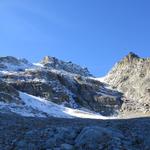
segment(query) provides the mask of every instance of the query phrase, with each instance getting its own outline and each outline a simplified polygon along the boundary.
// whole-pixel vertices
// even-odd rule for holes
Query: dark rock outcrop
[[[1,102],[10,103],[14,103],[21,104],[22,103],[19,97],[19,92],[14,88],[12,88],[14,87],[10,85],[5,82],[4,82],[0,80],[0,100]]]

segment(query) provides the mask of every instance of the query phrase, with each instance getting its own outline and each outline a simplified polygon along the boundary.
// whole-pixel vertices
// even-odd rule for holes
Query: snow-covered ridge
[[[47,56],[43,58],[43,60],[38,64],[42,64],[46,67],[50,67],[57,70],[64,70],[64,71],[76,74],[79,74],[83,76],[92,76],[88,70],[87,68],[84,68],[79,65],[72,63],[71,61],[67,62],[60,60],[54,57]]]
[[[0,71],[10,71],[8,72],[19,71],[29,70],[38,69],[42,69],[46,68],[52,70],[52,69],[55,70],[72,74],[78,74],[82,76],[92,76],[88,70],[87,68],[84,68],[78,65],[71,62],[67,62],[57,59],[58,58],[48,56],[44,57],[42,61],[35,63],[31,63],[29,62],[25,59],[21,59],[10,56],[5,56],[7,57],[0,57]]]
[[[101,82],[105,82],[105,76],[101,77],[95,78],[92,78]]]
[[[3,71],[18,71],[25,70],[25,69],[33,67],[32,63],[29,62],[25,59],[21,59],[10,56],[6,56],[8,57],[0,57],[0,70]]]

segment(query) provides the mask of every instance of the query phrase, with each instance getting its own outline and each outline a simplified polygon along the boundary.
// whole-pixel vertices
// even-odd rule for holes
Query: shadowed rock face
[[[99,112],[104,115],[110,115],[117,112],[120,108],[122,104],[121,98],[122,94],[116,91],[108,90],[103,83],[100,82],[83,76],[77,75],[76,74],[71,76],[67,74],[62,74],[54,72],[52,72],[48,69],[44,70],[38,70],[34,69],[36,70],[31,70],[14,74],[10,74],[3,75],[3,79],[5,82],[9,82],[9,85],[13,86],[14,88],[18,90],[35,96],[42,97],[58,104],[63,104],[69,107],[77,108],[84,107],[94,111]]]
[[[10,85],[0,80],[0,102],[12,103],[16,103],[19,104],[20,103],[21,105],[21,100],[20,100],[18,91]]]
[[[149,112],[150,110],[150,60],[148,57],[147,59],[141,58],[135,54],[133,53],[129,53],[129,55],[128,55],[115,65],[113,69],[109,72],[105,79],[105,83],[106,82],[115,88],[119,89],[120,91],[124,93],[125,97],[126,97],[124,102],[122,106],[123,111],[127,111],[144,112]]]

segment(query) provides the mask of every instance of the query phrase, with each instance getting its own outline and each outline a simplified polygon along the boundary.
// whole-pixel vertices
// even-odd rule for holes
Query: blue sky
[[[114,64],[128,53],[132,51],[143,57],[150,57],[150,1],[148,0],[0,0],[0,56],[12,55],[18,57],[24,57],[33,62],[36,62],[46,55],[54,56],[67,61],[70,60],[82,66],[87,66],[92,73],[97,76],[104,76]]]

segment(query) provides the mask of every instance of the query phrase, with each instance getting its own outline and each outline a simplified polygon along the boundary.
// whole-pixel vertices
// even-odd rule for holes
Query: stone
[[[106,148],[106,144],[108,146],[111,141],[114,140],[113,142],[116,143],[116,150],[121,144],[121,139],[123,138],[123,134],[122,136],[121,134],[116,132],[112,130],[108,130],[108,129],[96,126],[91,126],[93,127],[86,127],[84,128],[76,139],[75,142],[75,147],[78,149],[90,149],[92,150],[101,148],[99,147]]]
[[[69,144],[66,143],[61,145],[61,150],[73,150],[73,146]]]

